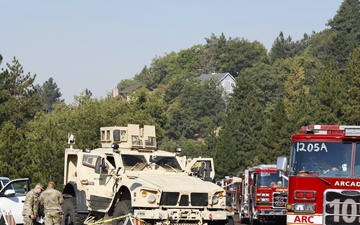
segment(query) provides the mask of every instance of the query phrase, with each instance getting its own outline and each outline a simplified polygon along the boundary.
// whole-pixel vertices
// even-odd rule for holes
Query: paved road
[[[238,215],[236,215],[232,218],[234,218],[235,225],[244,225],[240,223]]]
[[[286,225],[286,221],[284,221],[277,223],[273,221],[274,222],[265,223],[262,225]],[[247,225],[249,224],[244,224],[240,223],[238,215],[236,215],[232,218],[234,218],[235,225]]]

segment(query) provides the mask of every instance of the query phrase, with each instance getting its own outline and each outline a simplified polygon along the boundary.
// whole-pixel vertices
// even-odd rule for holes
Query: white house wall
[[[231,93],[233,92],[233,88],[235,84],[235,83],[234,79],[230,76],[226,76],[221,82],[221,84],[224,88],[225,92],[230,94]]]

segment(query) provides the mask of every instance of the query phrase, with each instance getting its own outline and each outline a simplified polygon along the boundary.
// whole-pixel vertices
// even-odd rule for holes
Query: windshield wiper
[[[329,186],[332,184],[326,180],[325,179],[320,177],[317,175],[314,176],[316,177],[322,181]]]
[[[139,163],[138,161],[130,170],[133,171],[133,170]]]
[[[144,168],[150,164],[146,163],[138,170],[143,171],[141,170],[146,169]],[[137,162],[131,169],[131,171],[133,171],[135,167],[139,165],[140,163],[141,162]]]
[[[164,165],[169,167],[175,171],[176,172],[178,172],[178,170],[177,170],[168,164],[164,164]]]
[[[304,171],[303,174],[307,174],[308,176],[312,176],[317,178],[321,180],[323,182],[329,186],[331,185],[331,183],[323,178],[318,176],[318,175],[314,173],[315,174],[309,174],[309,172],[308,171]],[[298,174],[299,176],[299,173]]]

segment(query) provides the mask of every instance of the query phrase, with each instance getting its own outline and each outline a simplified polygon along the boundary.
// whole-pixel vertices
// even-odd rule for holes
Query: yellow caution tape
[[[140,218],[136,217],[131,214],[126,214],[128,215],[125,215],[109,219],[96,222],[92,223],[89,223],[89,225],[101,224],[114,221],[114,220],[118,220],[123,219],[127,217],[135,218],[136,219],[141,222],[145,225],[146,225],[146,222]]]

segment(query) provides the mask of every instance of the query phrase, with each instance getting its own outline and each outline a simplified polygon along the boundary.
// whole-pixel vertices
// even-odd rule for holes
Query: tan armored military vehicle
[[[93,150],[73,149],[75,141],[73,135],[69,135],[70,148],[65,150],[64,179],[65,187],[63,191],[65,199],[63,206],[64,214],[63,224],[84,224],[104,220],[109,221],[113,224],[122,224],[126,223],[125,215],[131,214],[148,224],[165,225],[175,224],[179,225],[225,224],[227,223],[226,200],[225,190],[210,181],[214,178],[214,169],[212,159],[200,158],[190,162],[176,153],[157,150],[155,130],[155,126],[145,126],[141,128],[137,125],[130,124],[126,127],[104,127],[100,129],[102,147]],[[121,218],[112,221],[111,218]]]

